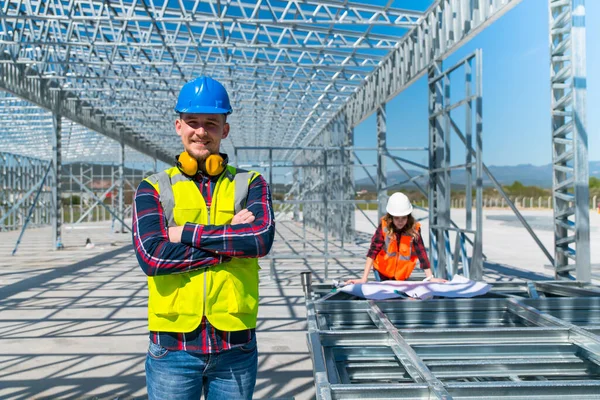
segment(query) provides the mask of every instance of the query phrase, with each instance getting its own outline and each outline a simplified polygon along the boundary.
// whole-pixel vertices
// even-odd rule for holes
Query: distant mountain
[[[498,181],[504,185],[511,185],[514,181],[518,181],[527,186],[533,185],[549,189],[552,185],[552,165],[536,166],[529,164],[522,164],[514,166],[489,166],[489,170]],[[453,170],[451,173],[451,181],[453,186],[463,187],[466,181],[464,168],[463,170]],[[395,171],[388,174],[387,180],[389,185],[405,181],[407,179],[406,175],[399,171]],[[600,161],[589,161],[589,175],[595,177],[600,178]],[[374,185],[369,178],[363,178],[356,181],[357,189],[373,189]],[[483,173],[483,182],[484,186],[492,186],[491,182],[485,173]],[[412,177],[418,175],[423,172],[414,170],[408,170]],[[421,185],[426,185],[427,179],[423,178],[416,181]],[[473,174],[476,169],[473,168]],[[409,187],[414,185],[406,185]]]

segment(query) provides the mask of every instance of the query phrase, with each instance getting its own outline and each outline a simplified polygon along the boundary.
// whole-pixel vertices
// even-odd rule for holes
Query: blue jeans
[[[201,354],[182,351],[171,351],[150,342],[145,364],[147,389],[149,400],[199,400],[203,392],[206,400],[251,400],[256,382],[257,369],[258,363],[256,337],[250,342],[242,346],[216,354]]]
[[[380,280],[381,282],[381,276],[377,270],[373,269],[375,280],[379,282]]]
[[[382,281],[393,280],[395,279],[389,278],[387,277],[382,275],[375,269],[373,269],[374,274],[376,281],[380,282]]]

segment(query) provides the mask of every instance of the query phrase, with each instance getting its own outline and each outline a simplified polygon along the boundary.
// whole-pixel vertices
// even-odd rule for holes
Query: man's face
[[[229,124],[225,122],[225,116],[221,114],[187,114],[183,113],[175,122],[176,132],[181,138],[184,148],[191,156],[200,161],[204,160],[211,154],[218,154],[221,140],[227,137],[230,129]]]

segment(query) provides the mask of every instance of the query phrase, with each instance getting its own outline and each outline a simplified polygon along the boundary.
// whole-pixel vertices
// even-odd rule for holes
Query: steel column
[[[430,116],[429,133],[429,166],[430,172],[429,195],[430,248],[430,257],[433,261],[435,273],[439,277],[446,278],[448,270],[448,256],[446,252],[445,236],[443,227],[449,227],[450,200],[449,173],[446,168],[450,166],[446,155],[447,137],[450,133],[446,131],[447,126],[443,110],[446,105],[444,87],[445,81],[439,80],[429,84],[429,112]],[[442,62],[440,61],[430,68],[429,79],[431,80],[442,73]],[[435,248],[435,256],[433,253]]]
[[[62,131],[62,118],[59,110],[52,113],[52,119],[54,132],[52,146],[52,163],[53,167],[52,198],[51,207],[52,205],[52,228],[53,234],[52,241],[54,249],[58,250],[63,248],[62,237],[63,209],[62,211],[62,185],[61,181],[62,175],[62,151],[61,147]],[[60,97],[60,93],[57,95]]]
[[[577,280],[586,281],[591,280],[589,217],[589,190],[588,151],[586,117],[586,79],[585,0],[549,0],[550,11],[551,103],[553,161],[553,198],[555,249],[555,277],[568,277],[571,272],[575,271]]]
[[[387,171],[386,167],[387,139],[387,125],[386,104],[384,103],[377,108],[377,175],[376,186],[378,205],[378,221],[386,214],[385,210],[388,198],[387,191]]]
[[[348,118],[344,116],[338,119],[338,125],[343,136],[342,143],[344,147],[343,152],[341,171],[342,179],[342,184],[340,196],[341,200],[351,201],[356,199],[356,192],[354,184],[355,180],[354,169],[354,161],[352,149],[354,145],[354,128],[348,124]],[[351,204],[341,204],[341,231],[346,241],[352,243],[355,238],[355,207]]]
[[[119,158],[118,175],[120,180],[118,183],[118,195],[119,199],[118,210],[118,214],[121,219],[120,224],[119,233],[125,233],[125,227],[122,221],[124,221],[125,217],[124,212],[124,187],[125,181],[124,174],[125,152],[124,135],[122,131],[121,133],[120,147]]]
[[[483,280],[483,253],[482,249],[483,217],[483,147],[482,139],[483,127],[483,106],[482,102],[483,90],[482,80],[483,74],[483,60],[481,48],[476,51],[475,63],[476,65],[476,98],[475,103],[476,123],[475,130],[476,150],[475,154],[476,172],[476,231],[473,244],[473,250],[470,268],[470,278],[474,280]],[[471,146],[467,137],[467,154],[471,154]],[[471,110],[468,108],[469,115]]]

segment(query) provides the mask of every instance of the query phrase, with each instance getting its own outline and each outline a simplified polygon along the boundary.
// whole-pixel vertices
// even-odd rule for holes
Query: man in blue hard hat
[[[226,117],[233,111],[226,89],[217,81],[208,77],[200,77],[185,84],[180,92],[175,110],[178,114],[174,128],[180,137],[185,151],[179,155],[177,165],[143,180],[137,190],[134,201],[133,222],[133,240],[138,262],[148,278],[148,320],[150,339],[145,368],[149,399],[199,399],[202,393],[207,400],[228,399],[251,399],[256,381],[257,365],[257,349],[255,333],[258,309],[258,258],[269,253],[274,237],[274,219],[269,186],[260,174],[227,165],[227,155],[219,152],[221,140],[228,136],[230,128]]]

